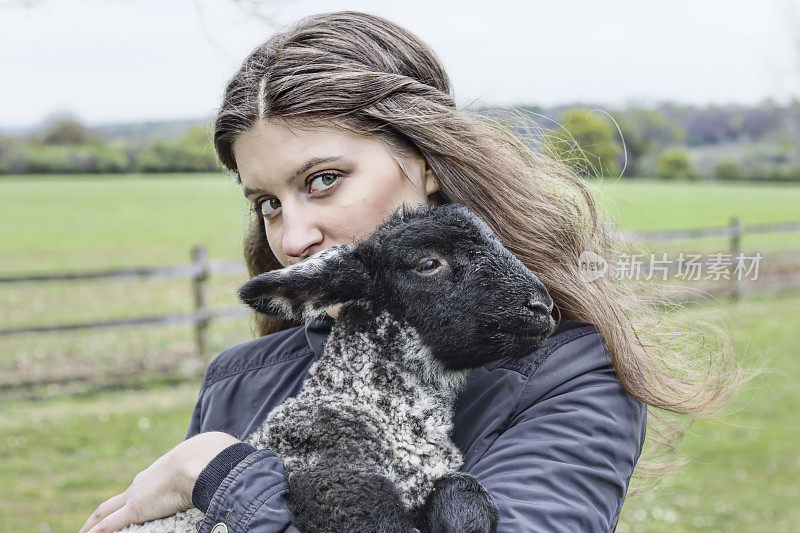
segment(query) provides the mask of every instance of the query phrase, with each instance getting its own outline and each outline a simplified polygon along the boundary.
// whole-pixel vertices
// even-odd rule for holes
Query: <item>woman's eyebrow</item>
[[[314,166],[325,163],[333,162],[341,160],[345,156],[339,155],[335,156],[328,156],[311,158],[302,165],[287,179],[286,184],[288,185],[300,175],[304,173]],[[256,193],[263,193],[268,192],[263,189],[244,187],[244,196],[249,196]]]

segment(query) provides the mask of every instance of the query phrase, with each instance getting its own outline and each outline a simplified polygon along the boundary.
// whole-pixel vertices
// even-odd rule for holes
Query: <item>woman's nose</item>
[[[283,228],[284,232],[282,244],[284,253],[288,256],[293,257],[304,257],[311,254],[307,251],[312,247],[321,243],[323,239],[322,231],[311,214],[305,212],[297,205],[291,206],[282,206]]]

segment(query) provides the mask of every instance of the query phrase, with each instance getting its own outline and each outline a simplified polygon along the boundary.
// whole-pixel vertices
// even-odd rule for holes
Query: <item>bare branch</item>
[[[277,19],[276,8],[292,3],[293,0],[231,0],[241,11],[248,15],[261,21],[266,26],[271,29],[277,29],[280,25]]]

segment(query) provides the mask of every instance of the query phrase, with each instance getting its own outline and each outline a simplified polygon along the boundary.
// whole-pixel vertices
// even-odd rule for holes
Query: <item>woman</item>
[[[578,258],[589,249],[613,264],[619,245],[605,233],[592,194],[566,166],[529,147],[501,125],[474,117],[456,108],[447,75],[432,52],[415,35],[380,17],[349,11],[308,16],[253,51],[230,82],[215,124],[215,147],[222,164],[236,174],[255,213],[245,240],[245,256],[251,275],[293,264],[335,244],[349,244],[364,236],[400,204],[459,202],[470,207],[495,230],[506,246],[547,285],[559,314],[559,324],[545,346],[521,362],[507,362],[475,370],[458,400],[453,438],[465,456],[464,470],[473,474],[492,494],[500,511],[499,531],[613,531],[644,442],[648,404],[651,425],[666,425],[653,408],[700,417],[726,402],[740,377],[725,350],[714,359],[723,364],[711,372],[691,362],[705,349],[690,342],[697,337],[675,335],[663,316],[656,318],[634,283],[622,284],[609,278],[581,281]],[[125,492],[102,503],[80,531],[110,531],[196,506],[207,514],[200,531],[294,531],[286,507],[286,478],[280,458],[241,442],[275,406],[299,391],[309,366],[320,352],[338,309],[330,307],[324,319],[298,323],[257,315],[257,339],[226,350],[208,366],[186,440],[139,474]],[[668,425],[656,430],[655,449],[671,446],[665,436],[681,434],[677,427]]]

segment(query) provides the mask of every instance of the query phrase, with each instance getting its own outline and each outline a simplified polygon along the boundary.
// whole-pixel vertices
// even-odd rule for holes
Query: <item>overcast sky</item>
[[[555,104],[582,101],[613,105],[634,101],[670,100],[691,103],[755,103],[769,96],[781,102],[800,95],[800,0],[623,0],[473,1],[408,0],[396,1],[275,0],[263,2],[278,23],[285,23],[310,13],[348,9],[380,14],[410,29],[431,46],[443,62],[453,81],[457,102]],[[160,119],[199,118],[215,113],[225,84],[246,55],[273,31],[230,0],[0,0],[0,128],[36,124],[51,112],[71,110],[89,124]]]

